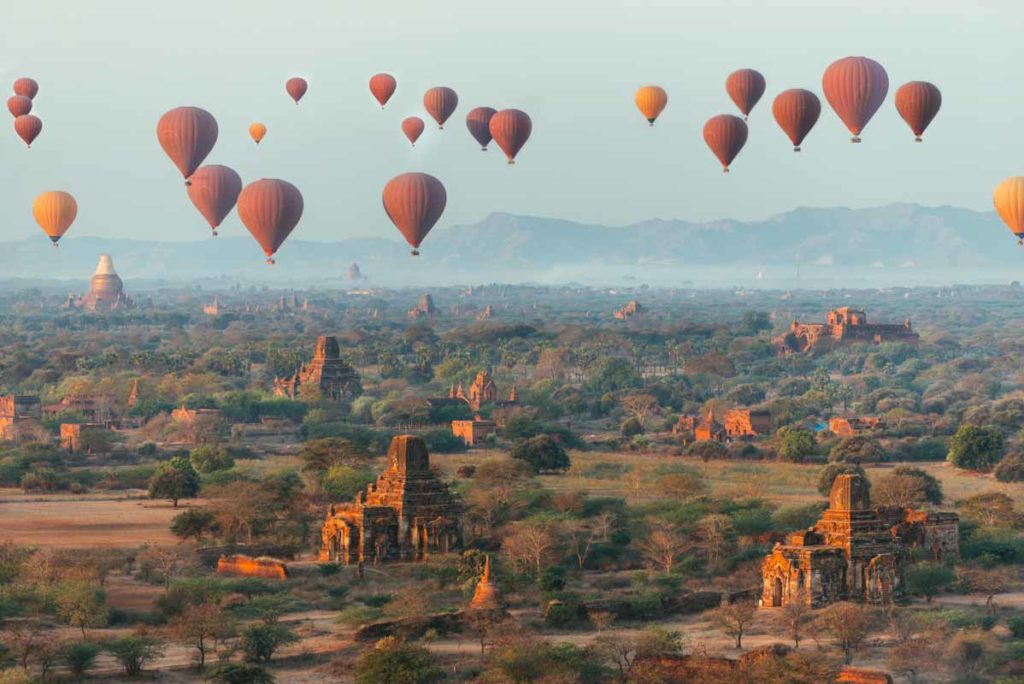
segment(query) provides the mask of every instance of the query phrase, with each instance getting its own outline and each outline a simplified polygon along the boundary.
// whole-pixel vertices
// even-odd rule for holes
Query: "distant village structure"
[[[827,348],[845,344],[858,343],[879,344],[885,342],[902,342],[916,345],[919,341],[919,334],[913,331],[909,318],[902,324],[885,324],[869,323],[866,312],[848,307],[842,307],[828,311],[826,323],[804,323],[794,320],[788,332],[772,340],[773,345],[780,354],[805,352],[821,347]]]
[[[320,336],[317,340],[312,360],[307,364],[303,364],[299,370],[291,376],[286,378],[277,377],[274,381],[274,395],[296,399],[302,387],[313,388],[306,391],[314,392],[321,397],[333,400],[350,400],[362,395],[363,389],[358,373],[348,362],[341,358],[339,341],[333,336]]]
[[[635,318],[642,318],[646,311],[646,310],[640,303],[635,300],[631,300],[625,305],[614,312],[614,317],[619,320],[629,320]]]
[[[11,395],[0,396],[0,441],[18,441],[21,437],[23,430],[38,428],[41,415],[40,404],[38,397],[30,395]]]
[[[815,608],[842,600],[854,600],[886,605],[901,594],[903,572],[914,548],[922,549],[936,560],[959,557],[959,517],[956,513],[919,511],[908,508],[871,508],[868,483],[860,475],[840,475],[835,479],[830,492],[829,507],[815,525],[804,531],[791,534],[785,544],[777,544],[762,563],[763,584],[760,604],[765,607],[779,607],[800,600]]]
[[[680,416],[672,428],[673,435],[682,437],[684,442],[696,442],[713,441],[722,442],[740,440],[747,440],[770,434],[772,430],[771,414],[768,410],[744,408],[726,410],[724,414],[724,424],[718,421],[710,408],[702,417],[690,416]]]
[[[513,385],[509,393],[508,399],[503,401],[499,397],[498,388],[489,371],[478,372],[469,388],[468,393],[464,390],[463,384],[459,384],[457,388],[452,386],[449,391],[449,398],[461,400],[467,402],[472,410],[477,413],[484,404],[496,404],[500,406],[509,406],[518,404],[518,389]]]
[[[393,437],[388,453],[388,468],[364,491],[360,491],[353,502],[330,506],[322,527],[319,560],[323,562],[333,561],[349,564],[371,560],[375,563],[390,560],[423,560],[433,553],[445,553],[462,547],[462,504],[436,476],[430,468],[428,449],[422,439],[411,435]]]
[[[79,297],[70,294],[62,307],[69,309],[82,309],[87,311],[102,312],[132,308],[135,304],[124,291],[123,282],[116,272],[110,255],[105,253],[100,256],[96,270],[90,281],[90,290],[86,295]]]
[[[829,418],[828,431],[839,437],[849,437],[866,432],[880,430],[884,428],[884,423],[881,417],[873,416],[847,417],[836,416]]]
[[[438,315],[439,313],[430,294],[423,294],[419,299],[416,306],[410,309],[406,313],[408,319],[416,319],[423,318],[432,319]]]

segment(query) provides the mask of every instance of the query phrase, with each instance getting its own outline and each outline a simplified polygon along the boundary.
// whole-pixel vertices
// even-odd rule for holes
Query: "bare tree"
[[[597,539],[598,533],[592,522],[586,521],[573,521],[563,525],[570,552],[576,560],[579,570],[583,570],[592,546]]]
[[[36,650],[43,641],[49,638],[47,634],[48,626],[40,621],[33,619],[13,619],[5,622],[4,626],[3,643],[7,648],[11,656],[24,670],[28,670],[31,661]]]
[[[625,413],[636,420],[643,428],[647,419],[650,415],[656,413],[659,409],[659,404],[656,397],[650,394],[642,393],[626,394],[620,399],[620,403]]]
[[[736,649],[742,649],[742,637],[752,621],[756,613],[756,607],[754,603],[749,601],[737,601],[721,606],[716,613],[715,618],[723,632],[734,639]]]
[[[783,617],[785,625],[794,644],[794,648],[798,649],[802,636],[803,627],[811,610],[806,589],[801,586],[790,598],[783,608]]]
[[[595,530],[599,535],[600,542],[607,542],[612,531],[615,527],[617,523],[617,517],[614,512],[607,511],[603,511],[593,518],[593,525]]]
[[[531,569],[535,577],[539,577],[543,569],[544,564],[548,562],[553,555],[560,542],[557,531],[557,526],[554,521],[543,519],[534,519],[513,524],[509,533],[502,545],[505,550],[510,562],[514,565]]]
[[[869,614],[861,605],[849,602],[838,602],[824,609],[819,615],[815,624],[820,629],[833,637],[844,654],[844,661],[847,665],[852,661],[853,655],[863,643],[867,636],[870,624]]]
[[[221,606],[213,604],[202,604],[188,607],[172,621],[171,628],[176,637],[185,645],[196,649],[199,669],[203,669],[208,654],[216,653],[219,646],[233,631],[233,622]]]
[[[671,525],[663,521],[648,519],[646,524],[647,534],[638,544],[638,550],[650,566],[659,569],[666,574],[670,573],[681,554],[684,546],[684,537]]]
[[[181,575],[193,565],[193,556],[190,548],[176,545],[153,545],[145,547],[139,557],[139,562],[145,572],[156,571],[165,587],[169,587],[173,580]]]
[[[731,517],[720,514],[712,514],[701,519],[697,524],[697,533],[705,550],[709,572],[716,569],[721,560],[728,542],[731,529]]]

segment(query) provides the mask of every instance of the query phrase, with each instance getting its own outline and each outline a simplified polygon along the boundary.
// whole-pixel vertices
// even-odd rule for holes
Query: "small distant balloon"
[[[766,84],[764,76],[754,69],[745,68],[732,72],[726,79],[726,89],[729,96],[739,109],[746,119],[765,92]]]
[[[779,126],[789,138],[794,147],[794,151],[800,151],[802,142],[818,120],[821,110],[821,104],[819,99],[813,92],[802,89],[789,89],[779,94],[774,100],[772,106],[772,113]]]
[[[369,89],[374,97],[383,109],[388,101],[395,92],[397,85],[397,81],[392,75],[385,73],[378,73],[371,77],[369,84]]]
[[[437,122],[440,129],[443,129],[444,124],[447,120],[454,112],[458,104],[458,97],[456,93],[453,89],[446,87],[434,87],[425,92],[423,99],[423,103],[426,110],[431,117]]]
[[[33,215],[36,221],[52,242],[54,248],[73,223],[77,215],[77,202],[71,194],[61,191],[50,191],[40,194],[33,203]]]
[[[407,173],[395,177],[386,184],[382,194],[383,207],[387,215],[412,248],[411,254],[417,257],[419,246],[442,215],[446,205],[447,197],[443,184],[435,177],[422,173]]]
[[[466,118],[467,127],[471,135],[481,147],[482,152],[487,150],[487,145],[491,142],[492,138],[489,127],[490,122],[497,110],[484,106],[475,108],[469,111]]]
[[[267,128],[263,123],[256,122],[249,125],[249,135],[258,146],[266,134]]]
[[[286,90],[289,95],[297,105],[306,93],[308,89],[308,84],[305,79],[298,77],[292,77],[286,83]]]
[[[33,142],[41,132],[42,128],[42,121],[35,115],[28,114],[16,117],[14,120],[14,127],[17,134],[26,144],[30,149]]]
[[[187,189],[188,196],[194,205],[209,224],[215,237],[217,234],[217,228],[235,205],[242,188],[242,180],[238,173],[228,167],[220,165],[201,166],[192,176],[190,184]]]
[[[993,197],[993,203],[998,214],[1010,230],[1018,239],[1018,245],[1024,245],[1024,176],[1007,177],[996,187]]]
[[[237,207],[240,219],[264,251],[269,265],[275,263],[273,256],[297,225],[303,213],[303,198],[300,191],[293,184],[277,179],[261,179],[246,186],[238,196]]]
[[[207,111],[197,107],[186,106],[173,109],[165,113],[159,120],[157,126],[157,135],[159,144],[187,181],[212,150],[218,138],[218,126],[214,117]]]
[[[27,115],[31,112],[33,105],[33,101],[28,97],[20,95],[14,95],[7,100],[7,106],[10,113],[15,117]]]
[[[634,98],[637,107],[652,127],[667,104],[668,98],[666,91],[661,87],[653,85],[648,85],[640,88],[636,91]]]
[[[742,149],[748,137],[748,129],[746,123],[739,117],[733,115],[723,114],[711,118],[705,124],[703,131],[705,142],[720,162],[725,173],[729,172],[730,165]]]
[[[940,109],[942,100],[940,89],[931,83],[922,81],[912,81],[901,86],[897,91],[895,97],[895,104],[898,112],[914,133],[916,142],[921,142],[923,134]]]
[[[829,104],[853,135],[851,142],[857,143],[861,142],[860,134],[884,101],[888,91],[888,76],[881,64],[867,57],[850,56],[833,62],[825,71],[822,82],[824,94]]]
[[[494,140],[505,153],[509,164],[514,164],[516,156],[529,139],[532,131],[532,121],[526,113],[517,109],[506,109],[495,113],[489,121],[489,130]]]
[[[33,100],[39,89],[39,84],[33,79],[25,77],[16,79],[13,85],[13,90],[16,95],[20,95]]]
[[[411,116],[404,119],[401,123],[401,129],[413,147],[418,139],[424,131],[425,125],[422,119],[415,116]]]

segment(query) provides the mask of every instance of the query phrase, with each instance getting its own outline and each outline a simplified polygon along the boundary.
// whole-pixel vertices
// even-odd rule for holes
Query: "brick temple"
[[[301,387],[311,388],[320,397],[335,400],[350,400],[362,395],[362,385],[358,374],[348,362],[341,358],[339,344],[335,336],[321,336],[317,339],[313,359],[307,364],[303,364],[297,372],[288,378],[275,378],[274,385],[275,395],[294,399],[299,396]]]
[[[902,342],[916,345],[919,340],[919,334],[913,331],[909,318],[901,324],[887,324],[869,323],[866,312],[848,307],[840,307],[829,311],[825,323],[804,323],[794,320],[788,332],[772,340],[773,345],[779,353],[806,352],[819,347],[831,347],[854,343],[879,344],[885,342]]]

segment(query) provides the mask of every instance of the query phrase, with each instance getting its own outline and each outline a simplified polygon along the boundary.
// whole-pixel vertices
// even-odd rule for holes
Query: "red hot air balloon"
[[[774,100],[772,106],[772,113],[778,124],[789,138],[794,146],[794,151],[800,151],[802,142],[813,127],[820,116],[821,106],[819,98],[812,92],[802,89],[792,89],[781,92]]]
[[[727,114],[723,114],[711,118],[706,123],[703,130],[704,141],[721,163],[725,173],[729,173],[729,166],[744,146],[748,136],[748,129],[746,123],[739,117]]]
[[[32,143],[39,135],[42,129],[42,121],[34,115],[29,114],[16,117],[14,121],[14,128],[17,134],[26,144],[30,148]]]
[[[30,78],[24,77],[16,80],[13,85],[13,90],[16,95],[24,96],[30,99],[34,99],[39,90],[39,86],[37,82]]]
[[[198,168],[192,176],[187,192],[191,201],[210,225],[214,236],[217,236],[217,228],[235,205],[242,188],[242,179],[235,171],[228,167],[220,165],[209,165]]]
[[[179,107],[166,112],[159,120],[157,126],[157,138],[163,150],[179,170],[188,183],[189,178],[208,155],[216,143],[218,135],[218,126],[216,120],[208,111],[195,107]]]
[[[487,151],[487,145],[491,142],[492,138],[489,127],[490,120],[497,111],[489,107],[476,107],[467,114],[466,120],[467,128],[474,139],[480,144],[483,151]]]
[[[303,214],[303,198],[299,190],[293,185],[283,180],[271,179],[261,179],[246,186],[238,196],[237,207],[239,216],[244,224],[265,252],[268,264],[275,263],[273,256],[296,226]]]
[[[443,129],[443,125],[455,110],[458,104],[458,97],[455,91],[447,87],[435,87],[430,89],[424,94],[423,103],[426,110],[430,115],[438,124],[440,129]]]
[[[916,142],[921,142],[923,133],[939,111],[941,104],[941,92],[936,86],[928,82],[918,81],[912,81],[901,86],[896,92],[895,101],[897,111],[910,127],[914,133]]]
[[[10,112],[15,118],[29,114],[32,110],[33,102],[30,98],[20,95],[14,95],[7,100],[7,106]]]
[[[732,72],[726,79],[726,89],[729,96],[746,118],[765,92],[766,84],[764,76],[755,70],[747,68]]]
[[[419,254],[418,248],[444,211],[447,199],[445,188],[437,178],[423,173],[408,173],[397,176],[388,182],[383,191],[382,198],[384,209],[390,219],[413,249],[411,253],[414,257]]]
[[[515,157],[528,140],[532,130],[532,121],[526,113],[516,109],[506,109],[495,113],[489,121],[489,130],[494,140],[505,153],[509,164],[514,164]]]
[[[822,82],[825,96],[830,105],[853,135],[850,142],[859,143],[861,132],[882,104],[888,91],[888,77],[884,68],[877,62],[865,57],[846,57],[832,63],[825,71]]]
[[[286,90],[289,96],[292,98],[296,105],[298,104],[308,90],[308,84],[305,79],[298,77],[292,77],[286,83]]]
[[[401,123],[401,129],[413,147],[420,136],[424,132],[425,125],[422,119],[418,117],[412,116],[404,119]]]
[[[383,109],[386,104],[396,90],[397,84],[396,80],[392,75],[385,73],[379,73],[370,78],[369,84],[369,89],[374,97]]]

